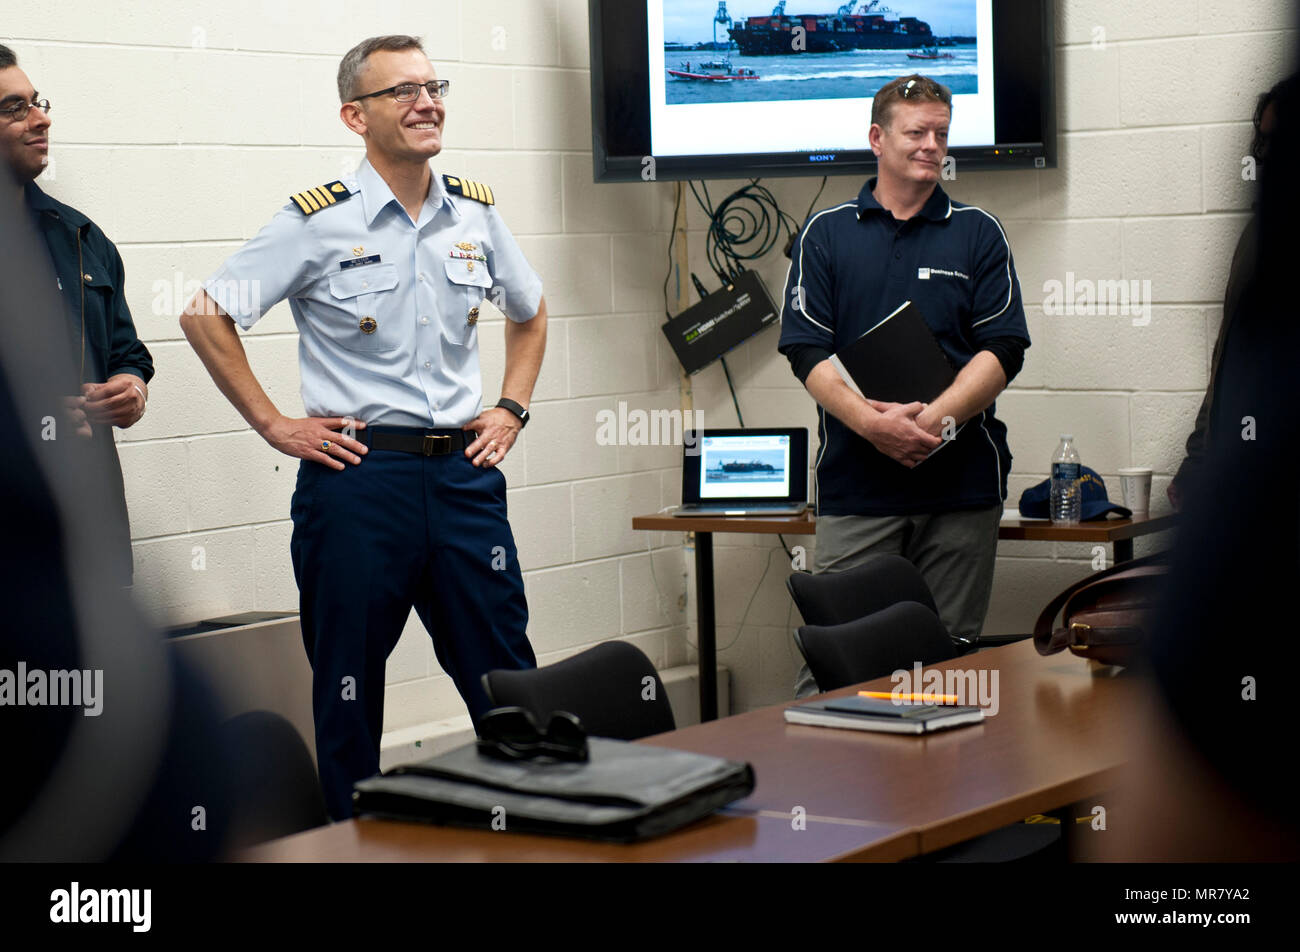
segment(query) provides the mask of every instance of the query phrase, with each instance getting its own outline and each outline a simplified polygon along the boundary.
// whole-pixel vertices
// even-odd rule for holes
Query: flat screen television
[[[826,0],[610,0],[589,0],[594,176],[597,182],[869,173],[877,166],[867,140],[872,97],[890,78],[913,73],[927,75],[949,87],[954,97],[948,151],[960,170],[1054,167],[1056,159],[1052,0],[894,0],[837,4]]]

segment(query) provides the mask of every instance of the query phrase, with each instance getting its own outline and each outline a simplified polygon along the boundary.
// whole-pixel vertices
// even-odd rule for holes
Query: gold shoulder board
[[[310,215],[322,209],[350,199],[353,195],[341,181],[335,181],[292,195],[291,199],[305,215]]]
[[[488,205],[495,205],[495,200],[491,188],[485,184],[464,179],[449,175],[443,175],[445,187],[449,193],[464,196]]]

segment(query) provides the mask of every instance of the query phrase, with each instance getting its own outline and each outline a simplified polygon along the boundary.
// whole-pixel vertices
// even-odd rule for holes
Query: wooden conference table
[[[633,517],[633,530],[695,533],[699,683],[701,720],[708,721],[717,718],[716,639],[712,535],[718,533],[815,535],[815,517],[811,509],[798,516],[722,517],[679,517],[657,514]],[[1133,559],[1133,538],[1172,528],[1176,518],[1175,514],[1091,521],[1074,526],[1055,526],[1042,519],[1006,519],[999,526],[999,539],[1078,542],[1113,543],[1115,563]]]
[[[1061,808],[1106,791],[1118,777],[1131,724],[1128,711],[1143,683],[1131,675],[1108,677],[1068,653],[1043,657],[1026,641],[982,651],[931,668],[973,670],[997,671],[999,713],[980,724],[920,738],[785,724],[781,711],[792,702],[685,728],[640,742],[748,761],[757,775],[755,793],[713,817],[646,843],[626,845],[368,819],[347,821],[264,844],[243,854],[248,861],[335,861],[665,861],[895,861],[939,849],[1032,815]],[[888,677],[868,683],[875,689],[891,689]],[[807,822],[802,830],[792,821],[801,811]],[[862,685],[830,693],[849,695]]]

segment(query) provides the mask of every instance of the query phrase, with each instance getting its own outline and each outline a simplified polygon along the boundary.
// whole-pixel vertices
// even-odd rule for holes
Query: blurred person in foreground
[[[1188,435],[1185,446],[1185,456],[1167,490],[1169,500],[1174,509],[1181,509],[1190,487],[1194,485],[1205,460],[1208,427],[1214,402],[1225,339],[1242,309],[1244,286],[1255,274],[1257,250],[1255,246],[1258,232],[1258,202],[1252,204],[1252,215],[1241,232],[1232,259],[1225,290],[1221,320],[1211,360],[1208,384],[1196,417],[1192,432]],[[1296,85],[1297,77],[1293,75],[1275,85],[1258,98],[1253,118],[1254,131],[1249,154],[1258,171],[1266,167],[1276,120],[1275,104],[1279,96]]]
[[[1212,400],[1208,404],[1205,455],[1178,528],[1169,575],[1147,647],[1149,681],[1130,714],[1133,724],[1125,777],[1112,796],[1102,800],[1108,811],[1107,830],[1084,835],[1087,858],[1129,861],[1267,861],[1300,859],[1300,831],[1292,785],[1280,779],[1278,765],[1295,748],[1290,715],[1291,679],[1300,668],[1293,593],[1300,576],[1300,494],[1296,492],[1294,462],[1300,441],[1300,377],[1294,364],[1300,348],[1300,317],[1294,293],[1291,232],[1300,208],[1300,194],[1291,171],[1300,163],[1300,98],[1294,78],[1275,88],[1273,127],[1254,215],[1243,240],[1255,248],[1249,265],[1238,264],[1235,316],[1225,322]]]

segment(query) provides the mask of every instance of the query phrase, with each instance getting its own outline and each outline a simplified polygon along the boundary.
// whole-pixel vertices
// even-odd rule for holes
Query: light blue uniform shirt
[[[481,412],[482,390],[477,341],[479,308],[486,297],[516,323],[536,315],[543,287],[494,207],[446,191],[438,174],[414,224],[379,174],[364,159],[354,176],[340,180],[352,197],[308,215],[289,202],[258,234],[233,254],[203,286],[209,295],[246,331],[277,302],[287,298],[298,330],[302,401],[310,416],[351,416],[366,423],[421,427],[461,427]]]

